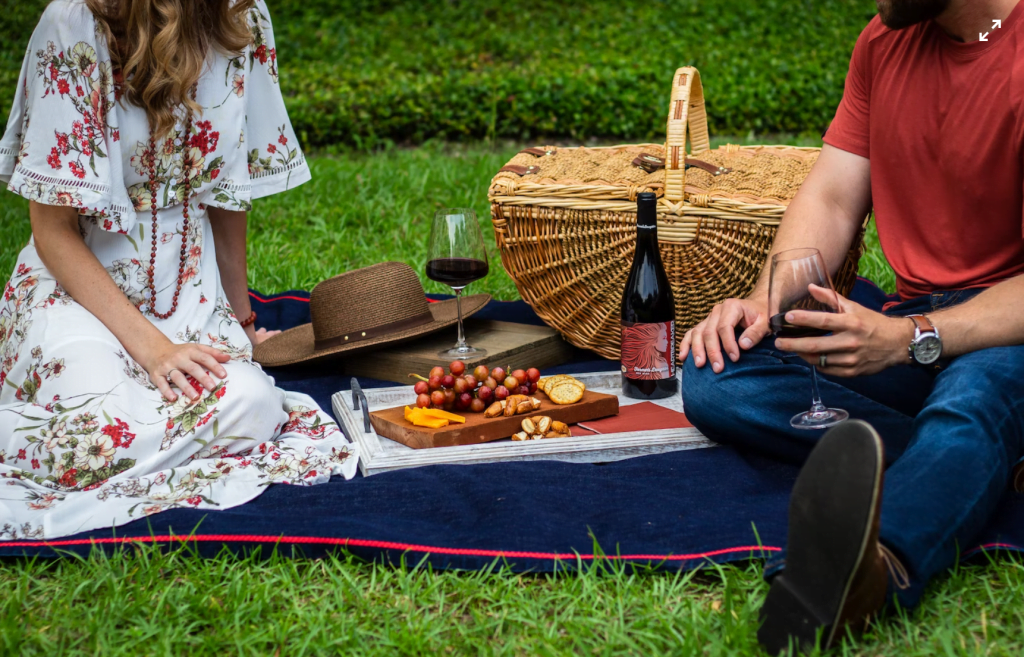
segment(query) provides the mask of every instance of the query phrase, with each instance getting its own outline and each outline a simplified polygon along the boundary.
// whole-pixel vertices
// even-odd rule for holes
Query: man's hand
[[[837,297],[841,313],[834,313],[794,310],[786,313],[786,321],[795,325],[818,328],[832,332],[831,336],[812,338],[776,339],[777,350],[795,353],[812,365],[820,366],[820,354],[827,354],[827,367],[818,369],[822,373],[842,377],[850,377],[874,374],[892,366],[909,362],[908,347],[914,335],[913,321],[903,317],[889,317],[866,308],[824,288],[812,285],[808,287],[813,297],[823,303],[832,305]]]
[[[699,368],[704,366],[705,362],[710,362],[713,372],[718,373],[724,369],[723,350],[734,363],[740,358],[740,349],[748,350],[761,341],[769,332],[766,302],[756,299],[729,299],[715,306],[708,317],[685,334],[680,347],[680,359],[684,360],[692,348],[694,364]],[[737,326],[745,328],[737,343],[735,332]]]

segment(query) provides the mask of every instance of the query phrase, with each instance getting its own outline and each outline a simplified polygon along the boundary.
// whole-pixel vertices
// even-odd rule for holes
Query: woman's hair
[[[168,133],[174,125],[173,109],[182,104],[188,105],[193,112],[198,113],[202,110],[189,96],[190,89],[201,75],[207,54],[212,47],[231,55],[238,55],[251,42],[251,34],[245,16],[256,0],[84,0],[108,38],[114,71],[119,71],[122,82],[122,95],[128,102],[145,110],[154,135],[162,136]]]

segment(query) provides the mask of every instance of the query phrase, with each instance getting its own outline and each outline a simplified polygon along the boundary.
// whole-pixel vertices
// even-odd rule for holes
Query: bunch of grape
[[[527,395],[536,392],[541,373],[537,368],[517,369],[508,374],[506,369],[500,366],[490,370],[484,365],[477,366],[471,373],[466,373],[466,364],[461,361],[453,361],[449,366],[447,375],[443,367],[434,367],[427,378],[414,375],[421,380],[415,384],[414,391],[417,395],[416,405],[421,408],[433,407],[449,411],[453,410],[483,412],[489,403],[502,400],[513,394]]]

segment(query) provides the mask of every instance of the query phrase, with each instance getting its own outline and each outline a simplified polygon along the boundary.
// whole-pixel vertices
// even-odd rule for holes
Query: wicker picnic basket
[[[493,228],[503,264],[524,299],[546,323],[560,331],[569,342],[613,359],[619,359],[621,296],[635,250],[636,194],[650,190],[658,195],[658,233],[661,255],[674,293],[678,338],[707,315],[722,299],[748,295],[763,266],[784,211],[817,158],[820,149],[782,146],[725,146],[711,151],[704,101],[698,70],[681,67],[674,76],[665,145],[645,144],[595,148],[530,148],[519,153],[493,178],[489,191]],[[847,294],[854,282],[863,242],[862,230],[834,282],[839,292]],[[693,157],[685,155],[688,137]]]

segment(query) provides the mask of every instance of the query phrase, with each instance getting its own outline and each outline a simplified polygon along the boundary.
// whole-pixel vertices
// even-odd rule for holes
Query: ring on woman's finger
[[[174,372],[178,372],[182,371],[177,368],[173,368],[166,374],[165,378],[168,383],[172,383],[172,375]]]
[[[827,354],[823,353],[819,355],[819,367],[822,368],[826,368],[827,366]]]

